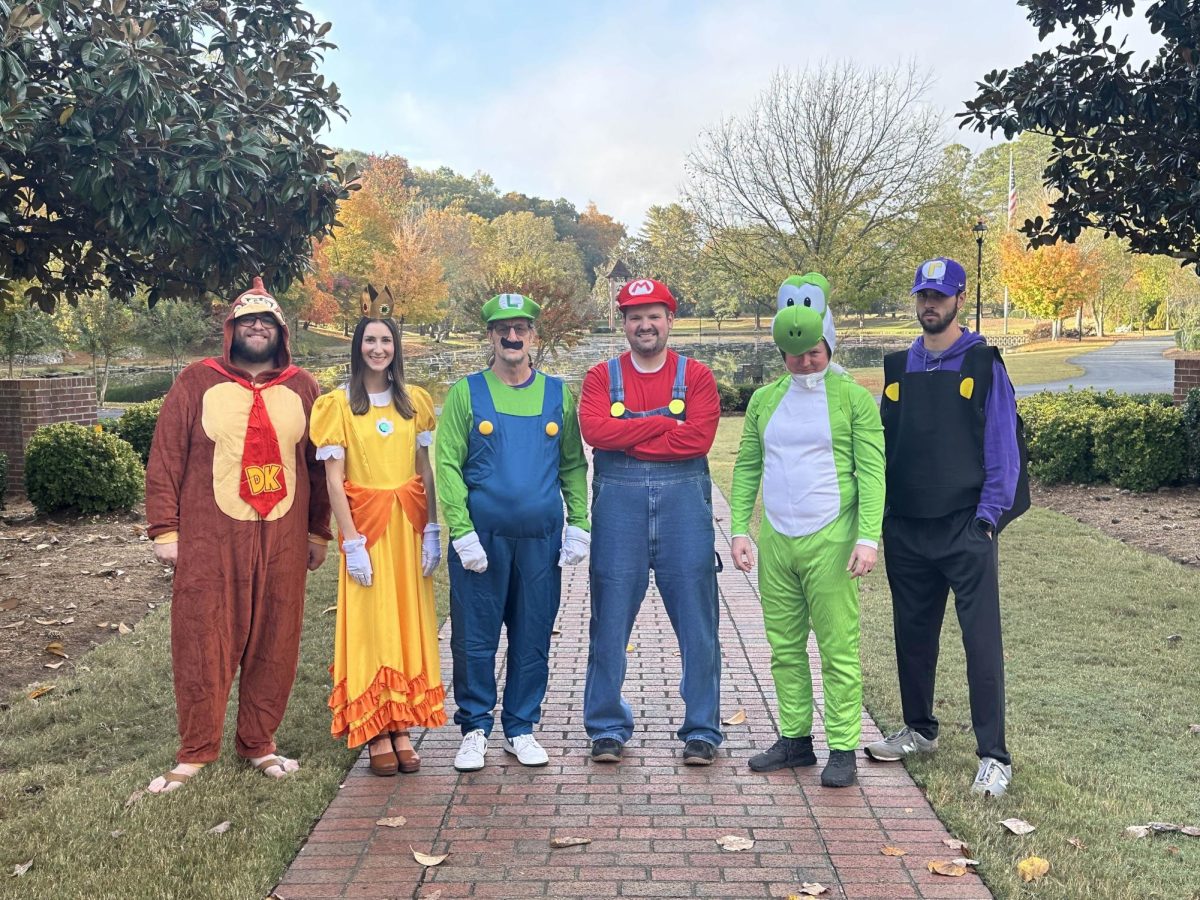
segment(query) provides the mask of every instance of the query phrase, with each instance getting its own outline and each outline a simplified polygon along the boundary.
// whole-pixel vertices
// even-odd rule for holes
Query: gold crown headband
[[[391,317],[394,306],[394,300],[389,288],[385,286],[381,291],[377,291],[369,282],[362,295],[361,309],[362,315],[368,318],[379,319]]]

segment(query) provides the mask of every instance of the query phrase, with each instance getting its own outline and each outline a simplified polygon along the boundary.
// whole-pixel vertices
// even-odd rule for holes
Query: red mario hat
[[[643,278],[627,282],[621,289],[617,297],[618,308],[623,309],[631,306],[661,303],[666,305],[672,314],[677,311],[677,303],[666,285],[656,280]]]

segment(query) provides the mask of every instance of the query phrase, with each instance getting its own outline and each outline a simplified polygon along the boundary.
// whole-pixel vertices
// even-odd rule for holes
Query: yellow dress
[[[373,406],[362,416],[352,414],[345,389],[337,389],[318,398],[312,409],[310,435],[320,458],[344,452],[346,487],[356,528],[367,537],[372,569],[372,585],[365,588],[347,576],[344,554],[340,556],[332,693],[328,702],[333,714],[331,733],[356,748],[382,732],[445,724],[444,689],[441,681],[432,578],[422,576],[422,530],[426,520],[424,487],[414,468],[418,435],[434,430],[436,423],[431,397],[421,388],[408,386],[415,417],[405,420],[392,404]]]

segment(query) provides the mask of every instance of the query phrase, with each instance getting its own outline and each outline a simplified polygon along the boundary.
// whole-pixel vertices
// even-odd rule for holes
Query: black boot
[[[803,767],[815,765],[817,761],[813,748],[811,735],[802,737],[782,737],[769,749],[751,758],[748,763],[750,770],[758,772],[769,772],[787,768]]]
[[[856,756],[854,750],[831,750],[828,762],[821,774],[821,784],[826,787],[847,787],[856,783]]]

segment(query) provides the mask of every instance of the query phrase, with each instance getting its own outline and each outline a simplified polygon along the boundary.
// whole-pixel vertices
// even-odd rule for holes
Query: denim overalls
[[[627,647],[637,614],[647,591],[651,569],[679,644],[682,667],[680,690],[686,708],[684,722],[676,734],[683,742],[697,738],[719,746],[723,739],[719,721],[720,662],[718,598],[714,561],[714,531],[708,463],[705,457],[676,461],[641,461],[622,452],[596,450],[594,456],[590,574],[591,602],[590,643],[584,700],[584,720],[589,739],[614,738],[624,744],[633,736],[633,713],[621,691],[627,668]],[[638,413],[624,409],[624,393],[618,359],[609,361],[610,398],[615,418],[667,415],[684,421],[686,417],[684,374],[687,360],[680,355],[670,406]]]
[[[454,718],[464,734],[478,728],[490,736],[497,697],[495,662],[502,623],[508,638],[507,667],[501,721],[506,737],[530,734],[538,721],[547,685],[550,638],[561,598],[561,571],[558,564],[564,518],[559,478],[561,433],[563,422],[563,384],[557,378],[544,377],[544,395],[541,416],[516,416],[497,413],[483,372],[468,376],[473,422],[463,476],[468,489],[467,507],[489,563],[483,574],[466,571],[452,546],[449,555],[454,700],[458,706]]]

